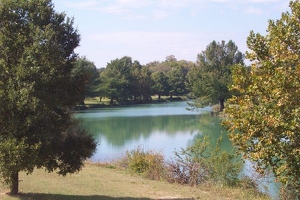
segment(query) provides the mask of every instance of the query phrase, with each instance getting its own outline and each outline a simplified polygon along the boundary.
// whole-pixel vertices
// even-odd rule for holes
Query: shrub
[[[175,152],[176,160],[172,161],[167,164],[167,180],[170,182],[176,182],[181,184],[185,184],[196,185],[208,180],[215,183],[228,185],[232,186],[238,184],[238,176],[241,170],[242,165],[242,161],[234,154],[229,153],[221,150],[220,145],[222,139],[219,138],[215,147],[212,146],[208,141],[208,137],[204,137],[204,140],[197,140],[195,144],[185,149],[183,149],[179,152]]]
[[[291,199],[298,200],[300,199],[300,195],[297,191],[300,189],[298,188],[294,188],[296,187],[291,186],[293,184],[288,185],[281,185],[280,190],[280,195],[279,193],[280,199],[285,200],[289,200]]]
[[[164,157],[161,153],[153,151],[145,151],[140,147],[137,148],[126,152],[126,156],[127,168],[132,172],[145,175],[147,178],[155,180],[159,180],[163,178],[164,174]]]
[[[167,164],[167,181],[173,183],[175,182],[181,184],[188,184],[192,186],[197,185],[200,183],[205,181],[208,177],[208,169],[204,166],[200,165],[200,163],[194,162],[189,162],[185,160],[180,160],[175,161],[172,161]]]
[[[238,182],[238,177],[241,171],[242,167],[242,162],[240,157],[233,153],[229,153],[224,150],[221,150],[220,145],[222,138],[219,138],[216,147],[212,147],[211,145],[208,152],[207,163],[210,170],[210,174],[209,175],[211,180],[218,183],[227,185],[232,186],[237,184]]]
[[[245,189],[252,189],[256,191],[259,191],[258,186],[258,185],[253,178],[252,178],[248,176],[242,176],[239,181],[239,186]]]

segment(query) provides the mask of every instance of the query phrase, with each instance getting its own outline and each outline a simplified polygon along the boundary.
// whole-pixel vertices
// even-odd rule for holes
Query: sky
[[[282,12],[290,11],[289,4],[289,0],[53,0],[56,12],[65,12],[68,17],[74,17],[74,25],[78,30],[81,36],[80,46],[75,51],[80,56],[84,56],[95,64],[97,68],[106,67],[107,63],[124,56],[128,56],[144,65],[150,62],[157,61],[163,62],[168,55],[173,55],[179,60],[196,61],[198,54],[205,50],[208,45],[214,40],[218,42],[233,40],[243,54],[248,50],[246,43],[247,38],[251,30],[259,34],[265,35],[268,24],[268,20],[275,20],[280,19]]]

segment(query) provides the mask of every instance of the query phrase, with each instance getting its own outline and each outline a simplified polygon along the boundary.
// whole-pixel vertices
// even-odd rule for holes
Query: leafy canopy
[[[51,0],[22,0],[18,1],[2,0],[0,4],[0,103],[0,173],[6,183],[11,184],[11,193],[18,193],[18,179],[17,175],[19,171],[25,171],[31,173],[35,167],[43,167],[50,172],[56,170],[60,174],[74,173],[80,170],[85,159],[91,156],[95,148],[95,143],[92,137],[79,127],[78,123],[72,116],[71,110],[79,101],[83,91],[79,88],[73,72],[76,55],[73,50],[78,46],[80,39],[78,32],[73,26],[73,19],[67,18],[64,13],[56,13]]]
[[[225,110],[228,115],[228,119],[223,122],[231,134],[231,139],[239,148],[243,153],[245,157],[257,163],[256,170],[262,173],[267,169],[272,169],[276,177],[299,197],[300,187],[300,136],[299,132],[300,128],[300,45],[300,1],[290,2],[291,13],[287,12],[282,14],[281,19],[275,21],[271,20],[269,22],[267,36],[263,36],[258,33],[251,32],[247,42],[248,46],[251,51],[247,53],[247,58],[253,61],[251,68],[246,68],[239,65],[234,67],[233,72],[233,81],[232,90],[238,92],[239,95],[234,96],[229,100],[230,106]]]
[[[105,96],[109,98],[110,100],[110,104],[112,105],[114,100],[119,100],[124,101],[128,100],[128,99],[130,95],[130,87],[131,73],[130,69],[132,68],[132,61],[131,57],[130,57],[125,56],[120,59],[116,59],[107,64],[107,66],[103,73],[101,73],[101,77],[104,83]]]
[[[207,46],[205,51],[203,51],[198,55],[197,60],[197,64],[189,73],[188,78],[189,76],[190,88],[192,93],[197,99],[192,105],[196,107],[201,107],[206,106],[210,104],[220,103],[220,110],[221,112],[224,106],[224,102],[227,98],[231,97],[231,92],[227,89],[231,82],[231,72],[230,67],[235,64],[243,64],[244,57],[242,53],[238,49],[234,42],[230,40],[227,44],[225,41],[220,42],[213,41]]]

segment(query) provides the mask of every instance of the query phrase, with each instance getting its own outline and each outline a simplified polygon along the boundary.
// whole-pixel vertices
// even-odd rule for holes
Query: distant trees
[[[154,94],[158,95],[158,100],[160,100],[162,95],[169,95],[168,88],[169,88],[168,79],[167,75],[162,71],[156,71],[151,74],[152,86],[151,84],[152,93],[150,94]]]
[[[141,66],[139,62],[137,61],[132,62],[131,57],[125,57],[118,59],[113,60],[108,64],[106,68],[101,74],[101,81],[103,81],[104,87],[102,88],[104,96],[110,99],[110,104],[113,105],[115,100],[119,101],[124,102],[130,99],[134,99],[136,101],[141,100],[146,101],[150,100],[151,96],[151,78],[150,80],[151,75],[149,71],[145,68]]]
[[[236,64],[243,64],[244,58],[243,54],[240,52],[234,42],[230,40],[227,44],[224,40],[220,42],[212,41],[206,48],[206,50],[198,54],[196,66],[189,72],[188,78],[190,85],[191,92],[197,99],[192,105],[196,107],[201,107],[206,105],[219,103],[221,112],[224,108],[224,104],[225,100],[231,97],[231,93],[228,88],[231,83],[231,72],[230,67]]]
[[[182,66],[178,65],[173,67],[172,68],[167,74],[168,77],[169,93],[171,99],[173,96],[174,95],[181,95],[186,94],[187,88],[186,84],[186,80],[187,70]]]
[[[101,78],[103,81],[105,86],[104,89],[104,95],[110,99],[110,104],[113,105],[114,100],[127,100],[129,97],[130,91],[130,67],[132,66],[132,62],[130,57],[122,57],[124,58],[114,60],[109,63],[108,64],[104,72],[101,73]]]
[[[169,55],[164,62],[153,62],[148,64],[147,66],[152,73],[152,82],[153,80],[152,89],[152,95],[156,94],[160,97],[162,95],[168,95],[171,99],[175,95],[184,95],[189,92],[188,87],[187,74],[191,67],[194,66],[194,63],[182,60],[178,61],[177,60],[174,55]]]
[[[77,57],[73,50],[79,45],[80,37],[73,25],[73,20],[69,18],[63,13],[54,12],[54,7],[50,0],[24,0],[16,1],[2,0],[0,4],[0,103],[0,169],[1,179],[10,186],[10,194],[18,194],[19,175],[20,170],[31,174],[35,168],[43,168],[49,172],[55,171],[59,174],[64,175],[77,172],[82,168],[84,160],[90,157],[95,150],[96,145],[91,135],[81,128],[78,123],[72,116],[72,109],[79,103],[86,84],[85,77],[80,75],[74,65]]]
[[[127,56],[113,60],[107,64],[107,67],[100,70],[94,70],[95,76],[100,78],[92,78],[92,82],[87,87],[87,92],[92,91],[88,96],[95,96],[106,97],[110,99],[110,104],[112,105],[116,103],[124,103],[131,99],[134,103],[147,102],[152,100],[151,95],[158,95],[159,101],[162,95],[173,97],[173,95],[183,95],[188,93],[187,84],[187,73],[193,64],[192,62],[182,61],[177,61],[174,55],[166,57],[166,61],[162,62],[155,61],[143,66],[137,61],[132,61],[132,58]],[[83,60],[78,60],[78,63],[84,63]]]
[[[81,95],[80,104],[84,104],[85,97],[88,96],[93,96],[98,92],[97,88],[99,83],[99,74],[96,67],[94,63],[90,61],[85,57],[78,57],[75,63],[74,69],[72,70],[72,74],[75,80],[76,80],[75,84],[78,84],[77,87],[82,87],[81,90]]]
[[[137,65],[136,72],[134,77],[136,81],[136,82],[133,83],[133,88],[132,93],[134,93],[133,96],[135,102],[139,102],[144,101],[142,102],[147,102],[151,100],[151,73],[148,68],[144,67],[143,67],[136,61],[135,61],[133,66]]]
[[[265,170],[271,169],[276,177],[288,191],[287,199],[300,199],[300,136],[299,132],[300,128],[300,56],[300,25],[299,21],[300,17],[300,1],[290,1],[291,13],[287,12],[282,14],[281,19],[274,21],[270,20],[267,30],[268,35],[264,36],[258,33],[251,32],[247,41],[248,47],[251,51],[247,54],[247,58],[253,61],[252,67],[248,69],[242,66],[238,65],[233,69],[233,86],[230,88],[238,94],[234,96],[229,100],[229,106],[225,109],[229,119],[223,122],[231,134],[231,139],[234,143],[243,153],[244,157],[256,163],[255,167],[257,171],[263,174]]]
[[[156,95],[160,101],[162,95],[167,96],[171,99],[175,96],[191,94],[192,97],[197,97],[192,105],[195,107],[201,107],[206,105],[219,103],[221,112],[224,108],[224,103],[227,98],[231,97],[231,92],[227,89],[231,82],[231,72],[230,67],[235,64],[243,64],[244,58],[243,54],[239,51],[235,43],[230,40],[227,44],[224,40],[220,43],[213,41],[207,46],[206,50],[201,52],[198,56],[197,63],[181,60],[178,61],[174,55],[170,55],[166,57],[165,61],[161,62],[157,61],[151,62],[143,66],[137,61],[132,61],[132,58],[127,56],[113,60],[98,74],[99,79],[94,79],[96,84],[93,95],[97,94],[101,97],[106,97],[110,99],[110,104],[127,102],[128,100],[132,100],[136,103],[143,102],[147,102],[151,100],[151,96]]]

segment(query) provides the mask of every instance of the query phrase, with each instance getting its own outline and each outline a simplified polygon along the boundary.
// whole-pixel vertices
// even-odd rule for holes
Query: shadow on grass
[[[21,194],[17,195],[19,196],[14,196],[21,200],[154,200],[156,199],[144,198],[122,197],[113,197],[97,195],[86,196],[74,195],[53,194],[51,194],[31,193],[25,193]],[[157,198],[160,200],[191,200],[194,198]]]

